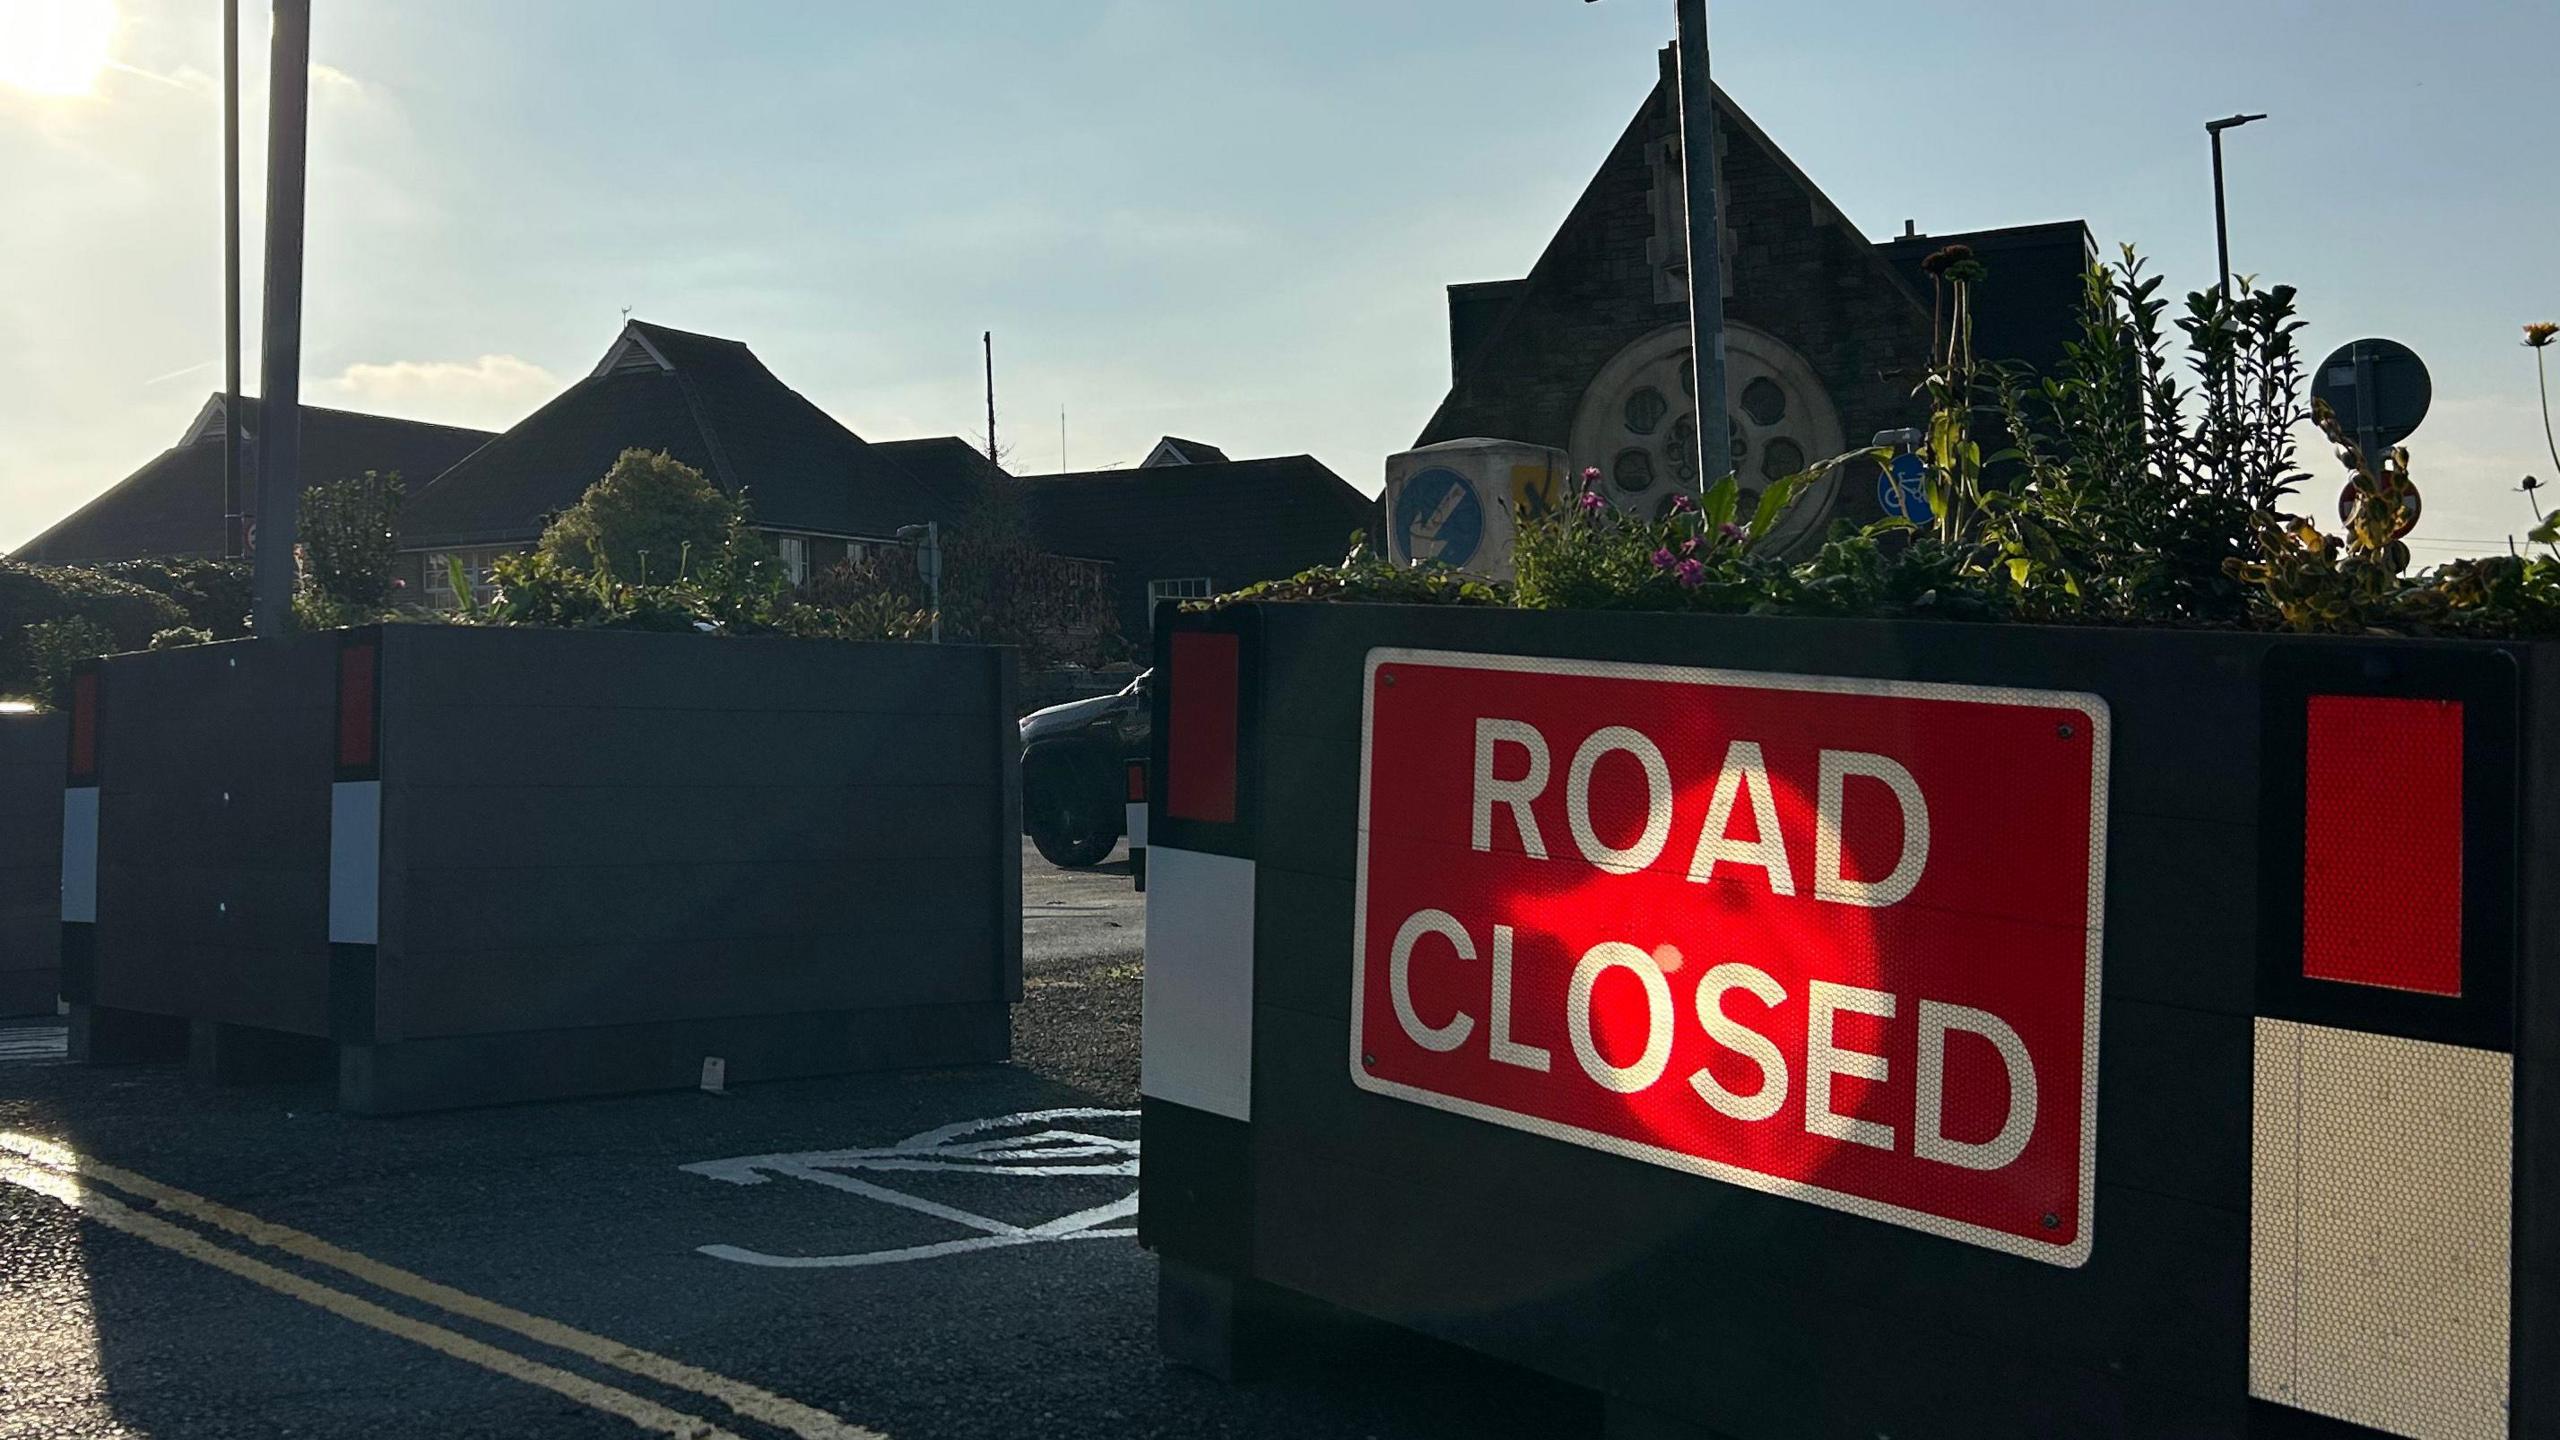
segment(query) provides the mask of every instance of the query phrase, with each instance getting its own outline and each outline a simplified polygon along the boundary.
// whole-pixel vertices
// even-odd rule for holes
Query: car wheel
[[[1051,772],[1027,799],[1029,836],[1042,857],[1060,868],[1088,868],[1106,859],[1120,838],[1123,818],[1115,796],[1099,778],[1061,768]]]

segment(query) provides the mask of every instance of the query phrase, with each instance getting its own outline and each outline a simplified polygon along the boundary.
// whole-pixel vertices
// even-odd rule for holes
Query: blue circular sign
[[[1401,489],[1394,509],[1393,525],[1404,552],[1412,561],[1435,561],[1462,567],[1475,557],[1485,538],[1485,518],[1482,503],[1471,482],[1454,470],[1437,466],[1409,477]]]
[[[1924,459],[1914,452],[1899,455],[1879,474],[1877,494],[1879,506],[1886,516],[1923,525],[1933,523],[1934,515],[1927,499],[1925,485],[1926,469]]]

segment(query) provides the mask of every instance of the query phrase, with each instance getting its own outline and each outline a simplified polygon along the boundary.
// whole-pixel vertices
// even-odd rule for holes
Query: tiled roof
[[[741,342],[631,320],[598,369],[447,473],[408,506],[401,543],[409,547],[528,541],[537,536],[550,516],[574,504],[628,447],[663,452],[697,468],[726,491],[744,492],[759,526],[841,535],[890,536],[902,525],[940,518],[928,494],[902,467],[782,382]]]
[[[1354,533],[1374,531],[1376,504],[1310,455],[1025,477],[1021,493],[1036,543],[1054,554],[1113,561],[1124,632],[1136,639],[1146,634],[1146,588],[1151,580],[1205,577],[1221,592],[1341,560]]]
[[[182,441],[12,553],[18,558],[49,564],[165,556],[221,556],[225,551],[221,395],[209,400]],[[439,474],[492,438],[489,432],[305,405],[301,411],[301,468],[306,484],[348,478],[368,470],[399,474],[414,497]],[[243,493],[254,494],[254,441],[259,428],[257,398],[243,397]]]

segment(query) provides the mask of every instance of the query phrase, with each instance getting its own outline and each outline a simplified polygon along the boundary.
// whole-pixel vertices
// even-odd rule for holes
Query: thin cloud
[[[542,366],[510,354],[485,354],[472,361],[401,361],[353,364],[317,388],[329,398],[352,408],[436,422],[496,429],[511,425],[563,389],[561,380]]]

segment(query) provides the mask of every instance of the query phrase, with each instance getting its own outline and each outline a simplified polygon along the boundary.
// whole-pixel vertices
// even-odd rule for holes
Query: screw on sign
[[[1364,1090],[2069,1267],[2090,1255],[2108,710],[2090,695],[1382,649],[1372,652],[1366,705],[1351,1075]]]

